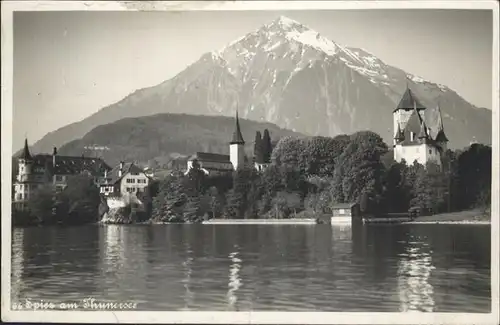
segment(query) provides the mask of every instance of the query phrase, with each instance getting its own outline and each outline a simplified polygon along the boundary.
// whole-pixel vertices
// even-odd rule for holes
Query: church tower
[[[239,167],[243,166],[245,159],[244,145],[245,143],[242,136],[240,128],[238,115],[238,111],[236,111],[236,123],[235,130],[233,134],[232,140],[230,143],[230,160],[233,166],[234,170],[238,169]]]

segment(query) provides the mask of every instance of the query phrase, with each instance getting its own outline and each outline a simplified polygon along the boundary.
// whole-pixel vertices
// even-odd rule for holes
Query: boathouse
[[[342,203],[332,206],[332,212],[331,223],[351,223],[353,218],[355,219],[361,217],[361,212],[360,207],[358,203]]]

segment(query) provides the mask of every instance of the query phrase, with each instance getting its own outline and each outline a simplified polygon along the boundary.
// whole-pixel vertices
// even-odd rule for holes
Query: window
[[[131,178],[127,179],[126,178],[126,183],[130,184],[131,183],[135,183],[135,179],[129,179]]]
[[[21,192],[19,195],[19,199],[22,200],[23,199],[23,195]]]
[[[64,179],[62,175],[56,175],[55,178],[57,182],[62,182]]]
[[[132,172],[131,175],[136,176],[138,176],[140,174],[136,172]]]
[[[339,214],[345,214],[345,209],[339,209]]]
[[[429,154],[432,154],[432,149],[429,149]]]

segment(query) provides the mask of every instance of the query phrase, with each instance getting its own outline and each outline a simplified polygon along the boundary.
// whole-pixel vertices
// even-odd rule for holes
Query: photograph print
[[[418,1],[390,1],[368,8],[365,2],[277,2],[230,3],[218,2],[42,2],[6,1],[2,3],[2,141],[2,319],[6,321],[78,321],[82,319],[143,322],[145,310],[162,322],[305,323],[399,323],[421,322],[498,324],[498,97],[498,8],[493,1],[448,1],[447,7],[425,7]]]

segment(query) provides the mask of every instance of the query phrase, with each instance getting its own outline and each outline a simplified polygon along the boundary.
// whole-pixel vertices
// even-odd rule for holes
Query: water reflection
[[[400,255],[398,266],[398,285],[400,296],[400,312],[418,311],[433,312],[435,307],[434,296],[434,288],[429,282],[432,272],[435,268],[432,262],[432,252],[425,242],[417,241],[410,236],[410,240],[406,244],[406,251]]]
[[[242,259],[238,258],[239,251],[238,253],[238,248],[236,245],[236,251],[230,253],[229,258],[232,263],[229,270],[229,279],[227,296],[228,308],[234,310],[238,310],[236,305],[238,298],[236,294],[241,285],[241,279],[239,275],[240,271]]]
[[[107,225],[103,226],[101,234],[102,234],[101,240],[101,261],[102,265],[101,270],[106,273],[109,272],[118,272],[124,266],[125,262],[125,232],[125,228],[118,225]]]
[[[191,256],[193,252],[190,247],[189,242],[186,246],[186,260],[182,264],[185,272],[185,276],[181,282],[183,285],[185,290],[184,301],[184,310],[189,310],[193,304],[194,298],[194,293],[192,292],[190,287],[191,283],[192,269],[193,257]]]
[[[24,262],[23,239],[23,229],[14,229],[12,233],[12,237],[13,243],[16,243],[16,245],[12,245],[11,268],[11,302],[18,302],[20,299],[20,293],[22,289],[23,280],[22,282],[22,276],[24,269]]]
[[[71,299],[89,295],[100,299],[137,301],[139,310],[256,310],[363,312],[431,311],[448,312],[488,312],[491,308],[489,245],[491,229],[478,227],[428,226],[368,226],[354,224],[350,227],[324,225],[310,226],[280,225],[235,225],[96,226],[67,228],[40,228],[20,229],[13,232],[12,269],[12,297],[52,299]]]

